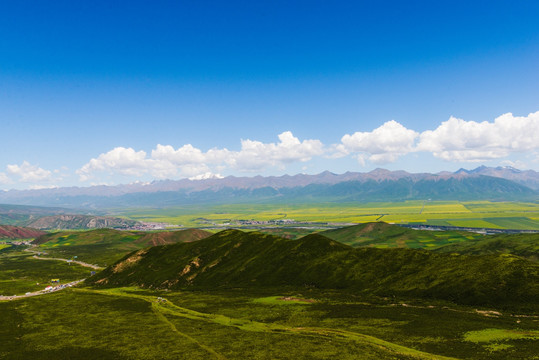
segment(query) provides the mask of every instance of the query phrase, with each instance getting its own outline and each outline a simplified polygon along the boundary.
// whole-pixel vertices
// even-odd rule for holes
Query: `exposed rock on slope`
[[[56,215],[54,216],[46,216],[29,222],[25,225],[39,229],[87,229],[110,228],[121,229],[135,226],[139,222],[135,221],[118,218],[86,215]]]
[[[43,231],[37,230],[37,229],[22,227],[6,225],[0,225],[0,239],[26,239],[35,238],[45,234],[47,234]]]

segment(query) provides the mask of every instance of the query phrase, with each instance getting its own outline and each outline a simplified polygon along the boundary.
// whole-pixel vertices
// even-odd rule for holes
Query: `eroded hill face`
[[[136,221],[118,218],[87,215],[54,215],[52,216],[46,216],[27,222],[28,226],[39,229],[88,229],[111,228],[129,228],[135,226],[138,222]]]
[[[42,235],[47,234],[43,231],[31,228],[14,226],[6,225],[0,225],[0,239],[30,239],[38,237]]]
[[[197,242],[160,246],[133,253],[90,279],[89,283],[99,286],[113,287],[134,285],[153,289],[209,288],[294,286],[302,288],[307,287],[342,289],[350,291],[383,296],[409,296],[422,298],[450,300],[458,303],[482,305],[526,304],[539,297],[539,265],[513,255],[468,256],[453,254],[439,254],[422,250],[400,249],[352,248],[317,234],[310,235],[298,240],[288,240],[258,233],[245,233],[235,230],[227,230]]]

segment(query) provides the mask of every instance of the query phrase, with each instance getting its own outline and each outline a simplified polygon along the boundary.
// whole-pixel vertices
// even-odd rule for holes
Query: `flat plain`
[[[256,221],[287,221],[317,223],[321,226],[337,223],[362,223],[381,220],[386,222],[398,224],[416,224],[524,230],[539,230],[539,203],[475,201],[464,202],[456,201],[404,201],[398,202],[349,203],[326,203],[290,205],[274,204],[253,204],[201,205],[167,208],[143,208],[112,211],[112,213],[136,220],[162,222],[189,227],[208,228],[237,226],[239,220]]]

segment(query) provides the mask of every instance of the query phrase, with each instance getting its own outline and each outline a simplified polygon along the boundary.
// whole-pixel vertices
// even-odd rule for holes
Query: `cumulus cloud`
[[[219,179],[223,178],[223,176],[219,174],[214,174],[210,172],[205,172],[207,173],[200,174],[189,178],[189,180],[200,180],[215,179]]]
[[[189,144],[184,145],[177,149],[170,145],[163,145],[159,144],[151,152],[150,157],[145,151],[136,151],[131,148],[118,147],[91,160],[77,171],[81,181],[88,181],[95,173],[104,172],[132,176],[138,176],[149,174],[155,177],[162,178],[179,175],[185,177],[196,179],[200,177],[217,176],[212,169],[222,170],[228,167],[241,171],[249,171],[270,166],[279,166],[298,161],[302,162],[310,160],[314,156],[324,154],[323,144],[318,140],[305,140],[301,141],[288,131],[280,134],[278,143],[264,143],[248,139],[241,141],[241,151],[231,151],[225,148],[221,149],[214,148],[205,152]]]
[[[55,185],[32,185],[28,187],[30,188],[28,189],[35,190],[50,189],[54,189],[59,187]]]
[[[491,122],[483,122],[467,121],[453,117],[444,122],[434,130],[424,131],[420,136],[417,150],[432,152],[436,157],[451,161],[481,161],[505,157],[514,152],[525,152],[539,148],[539,111],[524,117],[516,117],[509,113],[502,115]]]
[[[11,181],[10,179],[5,173],[1,172],[0,173],[0,184],[6,184],[11,183]]]
[[[11,175],[19,177],[19,181],[24,182],[43,182],[52,180],[52,172],[31,164],[27,161],[23,161],[22,165],[7,165],[7,173]]]
[[[129,175],[140,176],[148,171],[148,163],[145,151],[136,151],[132,148],[116,147],[108,152],[101,154],[96,158],[91,159],[90,161],[77,171],[77,173],[82,181],[85,181],[91,178],[93,173],[104,171],[112,173],[118,173],[124,175]]]
[[[369,154],[368,160],[374,163],[380,164],[393,162],[401,156],[414,151],[414,143],[419,134],[418,132],[407,128],[394,120],[385,123],[371,132],[357,132],[351,135],[347,134],[342,137],[341,142],[336,148],[338,152],[343,155],[359,152],[358,161],[364,164],[364,153]]]
[[[247,172],[265,170],[269,168],[285,169],[288,164],[309,161],[315,157],[322,156],[329,158],[352,156],[364,167],[367,163],[384,164],[395,162],[401,157],[412,152],[427,152],[438,158],[450,161],[480,161],[506,158],[513,153],[537,153],[539,146],[539,111],[522,117],[514,116],[510,113],[502,115],[491,122],[467,121],[453,117],[441,123],[435,129],[420,132],[405,127],[393,119],[370,131],[346,134],[342,137],[340,143],[326,146],[319,140],[313,139],[300,140],[289,131],[279,134],[277,142],[265,143],[257,140],[243,139],[239,150],[230,150],[226,148],[214,148],[204,151],[190,144],[186,144],[178,148],[168,145],[158,144],[149,154],[144,151],[137,151],[132,148],[117,147],[92,159],[76,172],[82,181],[87,181],[99,173],[108,173],[114,175],[137,176],[147,175],[156,178],[184,177],[192,179],[202,179],[219,176],[218,174],[227,171]],[[50,172],[25,163],[20,167],[13,165],[8,170],[8,174],[25,173],[25,179],[50,178]],[[6,182],[8,177],[0,173],[0,182]]]
[[[279,143],[263,143],[258,141],[246,140],[241,140],[241,150],[232,154],[228,159],[227,163],[240,170],[250,171],[259,169],[268,166],[280,166],[298,161],[303,162],[310,160],[313,156],[322,155],[324,152],[324,147],[321,141],[317,140],[305,140],[301,141],[288,130],[278,135]]]

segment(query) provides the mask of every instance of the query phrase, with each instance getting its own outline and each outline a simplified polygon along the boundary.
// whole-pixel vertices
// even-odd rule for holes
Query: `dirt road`
[[[55,286],[52,286],[42,290],[31,292],[27,292],[26,294],[22,295],[4,296],[0,296],[0,301],[2,300],[6,301],[7,300],[15,300],[29,297],[41,295],[50,293],[65,289],[73,286],[85,280],[86,279],[82,279],[74,281],[68,283]]]

